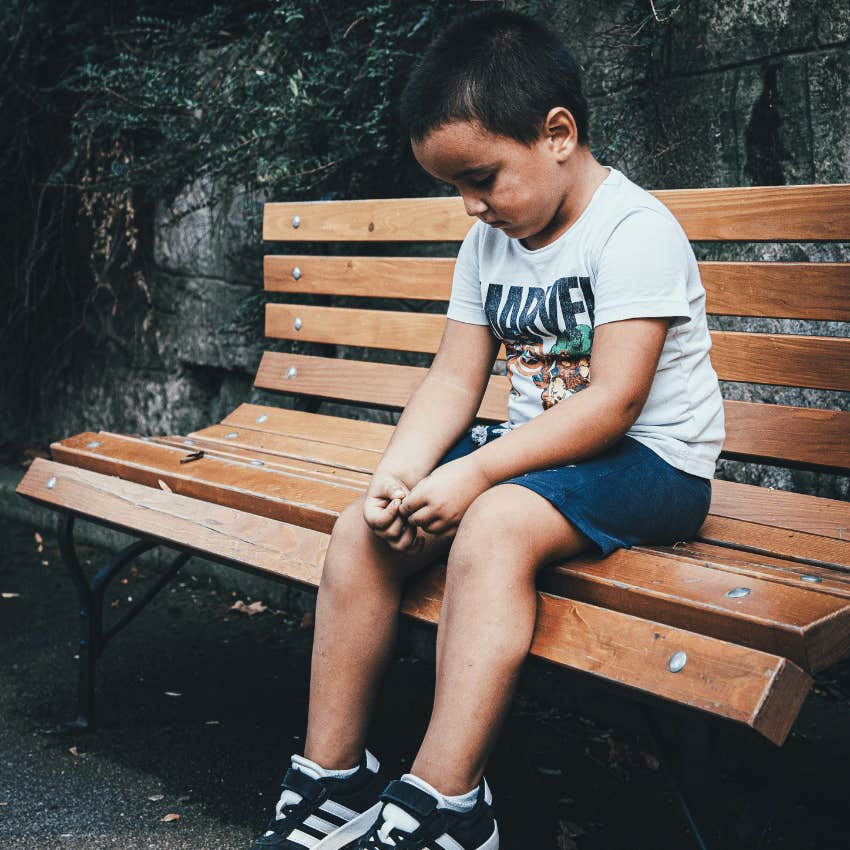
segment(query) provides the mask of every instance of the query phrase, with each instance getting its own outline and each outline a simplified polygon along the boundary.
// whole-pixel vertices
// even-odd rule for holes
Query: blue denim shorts
[[[599,456],[570,465],[533,471],[501,482],[523,486],[543,496],[598,547],[599,552],[603,557],[616,549],[642,544],[670,544],[694,537],[707,516],[711,498],[711,480],[679,470],[669,464],[652,450],[628,435]],[[437,466],[462,457],[507,433],[501,426],[474,426],[449,450]]]

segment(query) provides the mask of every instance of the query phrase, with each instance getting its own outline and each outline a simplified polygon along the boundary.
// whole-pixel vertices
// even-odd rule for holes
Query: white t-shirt
[[[649,447],[674,467],[711,479],[725,434],[723,407],[717,376],[708,357],[711,344],[705,313],[705,293],[690,242],[673,214],[658,200],[613,167],[576,222],[552,243],[532,251],[515,239],[479,220],[471,228],[459,249],[447,318],[490,327],[505,344],[510,382],[508,427],[515,428],[587,386],[594,328],[603,323],[639,317],[672,317],[648,400],[627,434]]]

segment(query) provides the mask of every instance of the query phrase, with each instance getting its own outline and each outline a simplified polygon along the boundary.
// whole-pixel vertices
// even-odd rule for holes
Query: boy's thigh
[[[490,556],[514,562],[522,569],[534,570],[546,564],[571,557],[592,547],[593,543],[545,497],[523,486],[503,482],[494,486],[480,495],[472,504],[462,519],[455,541],[458,551],[454,553],[461,556],[461,550],[470,550],[483,562]]]

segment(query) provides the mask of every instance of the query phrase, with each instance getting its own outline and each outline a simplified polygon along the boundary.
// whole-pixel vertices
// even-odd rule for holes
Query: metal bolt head
[[[302,320],[300,317],[296,317],[294,321],[294,327],[296,331],[300,331],[301,328],[303,323],[302,324]]]
[[[302,274],[300,267],[296,266],[292,270],[292,275],[293,279],[297,281],[301,278]]]
[[[301,221],[299,216],[295,215],[292,219],[292,224],[293,228],[297,229],[300,225]]]
[[[683,651],[678,651],[672,655],[668,662],[668,670],[672,673],[678,673],[684,668],[687,662],[687,654]]]
[[[48,480],[46,485],[48,490],[49,489],[53,489],[55,486],[56,482],[56,478],[55,476],[51,476]]]
[[[268,420],[268,416],[269,415],[263,414],[256,419],[257,423],[261,424]]]
[[[257,467],[261,467],[264,466],[264,462],[261,460],[256,460],[256,459],[250,461],[250,465]]]
[[[738,587],[728,590],[725,595],[730,598],[739,598],[747,596],[751,594],[751,589],[744,587]]]
[[[800,577],[802,581],[810,583],[822,583],[822,578],[816,575],[809,574],[805,574]]]
[[[233,431],[235,432],[231,432],[226,435],[226,439],[233,439],[237,437],[239,432]]]
[[[100,446],[102,442],[95,440],[91,441],[87,444],[88,449],[89,448],[96,448]]]
[[[287,379],[291,379],[296,377],[297,373],[297,370],[295,366],[289,368],[286,375]]]
[[[183,441],[184,445],[191,446],[195,445],[195,440],[191,439],[186,439]]]

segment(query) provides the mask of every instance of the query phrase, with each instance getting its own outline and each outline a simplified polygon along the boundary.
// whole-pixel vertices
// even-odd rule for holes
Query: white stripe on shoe
[[[308,848],[312,848],[323,840],[315,836],[309,834],[299,829],[295,828],[287,837],[288,840]]]
[[[327,799],[319,806],[319,810],[324,811],[345,821],[349,821],[360,813],[345,806],[331,799]]]
[[[333,823],[327,820],[325,820],[315,815],[311,815],[303,821],[303,825],[314,829],[323,833],[323,837],[331,833],[341,825],[340,823]]]

